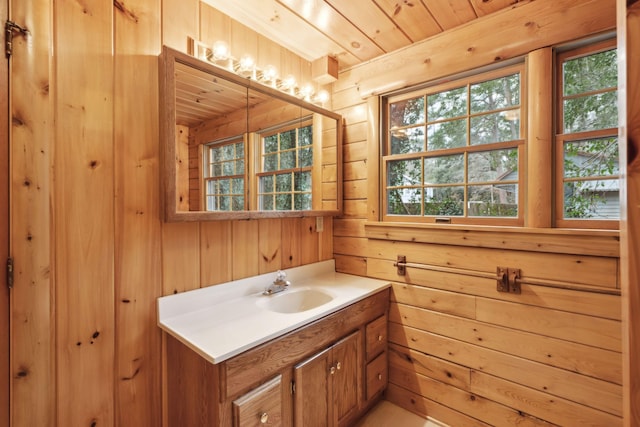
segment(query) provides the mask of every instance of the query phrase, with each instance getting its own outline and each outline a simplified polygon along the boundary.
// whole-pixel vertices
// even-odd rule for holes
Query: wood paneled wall
[[[170,224],[161,222],[159,169],[157,56],[163,43],[186,52],[188,36],[210,42],[219,37],[265,60],[280,62],[281,69],[302,79],[310,73],[310,64],[196,0],[134,0],[125,2],[26,0],[11,0],[13,18],[32,30],[29,39],[16,38],[13,61],[12,132],[12,252],[16,260],[16,279],[11,301],[12,333],[10,379],[12,390],[11,423],[16,426],[159,426],[163,423],[162,368],[162,335],[157,325],[156,302],[157,297],[333,257],[332,218],[324,218],[324,232],[316,232],[314,218]]]
[[[432,417],[453,426],[570,425],[616,426],[622,424],[622,365],[621,306],[619,272],[619,238],[617,232],[555,231],[545,227],[549,221],[534,219],[528,225],[542,228],[508,229],[420,226],[412,228],[367,223],[377,215],[378,146],[375,103],[367,94],[450,75],[557,44],[607,30],[615,25],[615,2],[570,2],[536,1],[519,6],[511,13],[498,14],[342,73],[334,86],[333,107],[346,118],[346,136],[344,150],[345,214],[334,222],[334,249],[338,270],[393,281],[390,327],[390,366],[388,399],[418,414]],[[497,293],[496,280],[490,278],[498,266],[521,268],[525,284],[520,295]],[[394,264],[397,255],[406,255],[408,261],[426,268],[408,267],[406,276],[399,275]],[[567,25],[568,16],[575,25]]]

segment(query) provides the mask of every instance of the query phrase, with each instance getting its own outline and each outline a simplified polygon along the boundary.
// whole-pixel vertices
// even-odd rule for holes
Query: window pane
[[[272,195],[265,195],[261,196],[261,209],[266,210],[273,210],[274,208],[274,200]]]
[[[222,176],[222,165],[218,163],[213,165],[212,166],[212,177],[217,177]]]
[[[391,130],[391,154],[399,154],[412,153],[424,151],[425,145],[424,126],[419,127],[395,130]]]
[[[424,123],[424,96],[419,97],[407,100],[396,102],[390,105],[390,128],[399,127],[420,123]]]
[[[518,184],[498,184],[496,185],[474,186],[469,187],[469,193],[468,216],[493,217],[516,217],[518,212],[517,197]]]
[[[235,149],[236,153],[235,155],[236,159],[243,158],[244,158],[244,144],[242,141],[241,143],[236,143],[235,145]]]
[[[564,133],[570,133],[601,129],[614,128],[618,126],[617,105],[617,92],[608,92],[605,93],[564,100]]]
[[[260,178],[260,192],[263,193],[269,193],[274,191],[274,179],[273,175],[267,175],[269,176],[264,176]]]
[[[278,150],[277,135],[270,135],[272,136],[265,137],[264,140],[264,152],[267,153],[273,153],[277,151]]]
[[[311,191],[311,172],[303,172],[299,173],[294,173],[294,191]]]
[[[294,151],[288,151],[284,152],[281,152],[280,157],[280,169],[292,169],[296,167],[296,152]]]
[[[298,167],[311,167],[313,164],[313,150],[311,147],[307,147],[300,150],[299,151]]]
[[[269,154],[271,155],[264,156],[264,162],[263,171],[267,172],[276,171],[278,168],[278,164],[277,160],[278,158],[277,154]]]
[[[222,160],[231,160],[235,159],[235,151],[234,146],[233,144],[229,144],[222,147]]]
[[[235,194],[243,194],[244,192],[244,179],[239,178],[236,178],[232,179],[232,193]]]
[[[276,192],[290,192],[292,189],[292,177],[290,173],[285,173],[287,174],[282,174],[276,175]]]
[[[428,106],[427,110],[428,122],[432,122],[440,120],[453,118],[462,116],[467,114],[467,88],[465,87],[458,88],[433,94],[428,96]]]
[[[604,138],[564,143],[564,178],[610,176],[619,174],[619,158],[617,138],[616,137]]]
[[[226,196],[221,196],[218,198],[219,202],[219,210],[228,211],[230,210],[231,206],[231,201],[230,197]]]
[[[224,176],[235,175],[235,171],[234,169],[235,163],[233,162],[226,162],[222,164],[222,175]]]
[[[467,140],[467,120],[465,119],[428,125],[427,130],[427,139],[428,151],[453,148],[466,146]]]
[[[431,216],[460,216],[464,215],[464,188],[460,186],[453,187],[429,187],[425,188],[425,193],[424,214]]]
[[[510,149],[508,150],[496,150],[473,153],[469,153],[468,162],[468,182],[513,181],[518,181],[518,153],[517,149]]]
[[[296,133],[295,129],[294,129],[280,133],[280,145],[279,150],[285,150],[295,148],[296,144]]]
[[[311,208],[311,194],[307,193],[303,193],[305,194],[294,194],[294,209],[297,210],[310,210]]]
[[[292,199],[291,194],[277,194],[276,197],[276,210],[290,210],[292,209],[292,205],[291,200]]]
[[[245,171],[244,166],[244,160],[237,160],[235,165],[236,171],[236,175],[244,174]]]
[[[563,65],[563,91],[564,95],[572,95],[609,88],[613,88],[617,87],[617,53],[615,49],[567,61]]]
[[[590,180],[566,182],[564,186],[564,219],[620,219],[619,183],[619,179],[609,179],[607,180]]]
[[[422,181],[421,172],[421,163],[420,159],[413,159],[409,160],[392,161],[388,163],[388,186],[399,186],[420,185]]]
[[[422,189],[411,189],[407,188],[405,189],[393,189],[387,191],[388,214],[395,215],[421,215]]]
[[[514,120],[509,120],[503,112],[489,114],[473,117],[471,119],[471,145],[476,145],[515,140],[520,139],[520,122],[518,119]]]
[[[299,146],[306,146],[311,145],[313,141],[312,136],[312,126],[306,126],[299,129]]]
[[[230,194],[230,181],[227,179],[222,179],[218,181],[218,193],[221,194]]]
[[[232,199],[232,210],[236,211],[243,210],[244,210],[244,197],[242,196],[233,196]]]
[[[519,105],[520,103],[520,81],[519,74],[512,75],[471,85],[470,91],[471,93],[471,112],[476,113],[501,109]]]
[[[455,155],[429,158],[425,158],[424,163],[424,184],[427,185],[432,184],[455,183],[464,183],[464,157],[461,153],[460,155]]]

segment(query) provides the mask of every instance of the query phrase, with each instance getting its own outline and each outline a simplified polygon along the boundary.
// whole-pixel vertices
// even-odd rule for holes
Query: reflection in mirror
[[[266,217],[338,215],[341,207],[341,183],[339,142],[341,135],[341,121],[338,115],[274,89],[241,77],[200,60],[165,47],[160,61],[162,135],[164,150],[165,219],[172,221]]]

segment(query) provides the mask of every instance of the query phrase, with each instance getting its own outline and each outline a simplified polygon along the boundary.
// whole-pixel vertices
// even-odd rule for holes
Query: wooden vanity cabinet
[[[388,288],[373,295],[284,335],[217,364],[212,364],[173,337],[167,335],[167,393],[169,426],[285,426],[350,426],[379,399],[386,386],[386,323],[390,292]],[[369,340],[375,341],[383,330],[384,346],[379,342],[369,345]],[[372,339],[374,332],[368,333],[368,329],[375,330],[376,339]]]
[[[360,408],[360,403],[362,399],[362,333],[358,330],[330,347],[307,359],[294,367],[294,426],[319,427],[344,425],[353,418]]]

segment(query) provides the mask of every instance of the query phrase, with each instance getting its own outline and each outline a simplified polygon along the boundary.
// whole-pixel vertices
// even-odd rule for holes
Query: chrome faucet
[[[283,270],[279,270],[276,275],[274,282],[265,289],[263,293],[265,295],[272,295],[270,294],[281,292],[287,289],[287,287],[291,285],[290,281],[286,280],[286,274]]]

